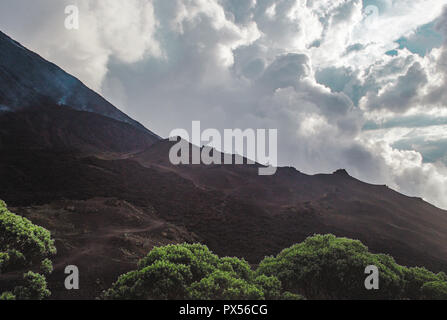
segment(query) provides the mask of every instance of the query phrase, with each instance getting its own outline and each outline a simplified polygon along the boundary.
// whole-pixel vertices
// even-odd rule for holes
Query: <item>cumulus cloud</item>
[[[436,27],[444,36],[445,41],[443,47],[435,51],[434,56],[435,56],[434,60],[436,61],[435,68],[436,66],[436,71],[440,74],[438,84],[430,88],[430,90],[426,97],[425,96],[424,102],[430,104],[440,104],[444,103],[447,99],[447,89],[446,91],[447,83],[447,6],[446,6],[438,22]]]
[[[1,1],[0,6],[0,15],[2,22],[2,29],[31,49],[36,51],[53,62],[65,68],[95,90],[100,91],[104,79],[108,71],[108,64],[111,59],[116,59],[124,63],[133,63],[143,59],[147,54],[162,58],[162,53],[160,45],[154,36],[158,22],[154,14],[154,9],[151,1],[140,0],[118,1],[97,0],[61,1],[42,0],[36,1],[16,0],[18,1]],[[79,30],[67,30],[64,25],[66,6],[75,4],[79,9],[80,26]]]
[[[447,45],[437,48],[430,47],[426,56],[420,56],[400,47],[396,40],[411,36],[419,26],[436,21],[437,31],[446,35],[446,11],[442,11],[444,1],[406,0],[332,0],[310,1],[288,0],[128,0],[76,0],[80,10],[81,28],[78,32],[63,29],[64,7],[69,1],[34,0],[3,0],[0,4],[0,28],[27,46],[61,66],[104,95],[132,116],[162,136],[167,136],[173,128],[190,128],[192,120],[201,120],[203,128],[277,128],[279,132],[279,165],[292,165],[307,173],[330,172],[343,167],[356,177],[375,183],[384,183],[409,195],[420,196],[447,209],[447,170],[441,161],[426,162],[423,155],[427,151],[400,147],[396,142],[404,139],[403,134],[381,126],[399,116],[407,119],[423,114],[432,114],[423,119],[432,119],[445,110]],[[432,122],[426,121],[424,126],[430,129]],[[384,54],[395,49],[395,55]]]
[[[399,150],[394,148],[382,141],[370,146],[371,150],[375,154],[381,155],[381,158],[385,161],[382,170],[383,179],[387,185],[408,195],[418,196],[437,205],[445,208],[447,204],[445,200],[445,195],[447,191],[447,168],[444,164],[438,163],[424,163],[421,153],[410,150]]]
[[[427,76],[420,63],[417,62],[412,65],[404,75],[398,77],[395,82],[386,86],[377,94],[371,93],[367,95],[364,99],[366,103],[365,107],[369,109],[388,109],[392,111],[404,111],[409,109],[419,102],[418,99],[421,88],[428,83]]]

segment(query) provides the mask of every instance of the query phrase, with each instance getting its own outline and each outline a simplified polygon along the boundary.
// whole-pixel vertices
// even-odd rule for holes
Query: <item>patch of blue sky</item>
[[[422,155],[424,163],[442,162],[447,165],[447,139],[431,140],[427,140],[423,137],[418,138],[404,139],[394,142],[391,147],[402,150],[413,150],[418,152]]]
[[[390,50],[384,53],[387,55],[392,56],[396,56],[398,55],[398,51],[396,50]]]
[[[362,129],[364,131],[397,128],[419,128],[432,126],[447,125],[447,117],[443,116],[436,116],[424,114],[416,114],[418,115],[405,116],[392,118],[383,122],[384,123],[378,123],[373,121],[369,121],[365,123]]]
[[[419,55],[423,57],[428,53],[434,48],[441,47],[444,41],[444,38],[442,34],[436,30],[437,20],[431,22],[416,29],[416,31],[411,35],[407,37],[402,37],[395,42],[399,45],[398,49],[402,49],[406,48],[411,52]],[[388,52],[388,54],[392,52]]]

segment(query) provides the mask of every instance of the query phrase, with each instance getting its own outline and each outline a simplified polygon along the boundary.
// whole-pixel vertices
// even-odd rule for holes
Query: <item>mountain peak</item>
[[[0,111],[14,111],[48,104],[56,104],[62,107],[67,106],[76,110],[96,113],[112,119],[127,123],[158,138],[155,134],[146,129],[143,125],[132,119],[111,104],[98,94],[86,86],[79,80],[37,54],[27,49],[19,43],[0,31],[0,84]]]
[[[350,177],[350,176],[346,169],[340,169],[336,170],[333,174],[335,175],[344,176]]]

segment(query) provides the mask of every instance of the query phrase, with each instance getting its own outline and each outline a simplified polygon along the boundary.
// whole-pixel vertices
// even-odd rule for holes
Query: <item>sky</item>
[[[182,128],[190,130],[192,121],[200,120],[203,128],[278,129],[278,165],[296,167],[299,171],[310,174],[332,172],[343,167],[353,176],[369,183],[384,184],[407,195],[419,197],[447,210],[447,0],[171,0],[1,0],[0,5],[0,30],[75,76],[105,97],[117,107],[161,136],[167,137],[173,129]],[[76,5],[79,9],[79,30],[67,30],[64,25],[66,5]]]

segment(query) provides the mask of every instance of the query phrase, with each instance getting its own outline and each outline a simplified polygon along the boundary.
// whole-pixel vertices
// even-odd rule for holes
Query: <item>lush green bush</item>
[[[163,247],[154,247],[145,258],[141,259],[138,265],[138,270],[130,272],[120,277],[111,289],[104,293],[104,297],[108,299],[185,299],[188,295],[188,289],[192,283],[199,281],[211,273],[216,269],[219,262],[219,257],[213,254],[204,246],[196,244],[185,244],[181,245],[171,245]]]
[[[40,269],[44,275],[50,275],[53,271],[53,265],[51,260],[47,258],[41,262],[41,266]]]
[[[421,288],[421,298],[423,299],[438,300],[447,300],[447,282],[443,281],[431,281],[433,282],[428,282],[424,284]]]
[[[405,268],[404,271],[405,289],[404,287],[405,292],[404,297],[410,299],[415,300],[422,299],[422,292],[421,290],[425,283],[429,283],[438,281],[442,281],[442,275],[437,275],[431,272],[424,268],[416,267],[411,268]],[[425,293],[428,294],[428,292]]]
[[[296,294],[301,294],[310,299],[428,299],[442,297],[443,284],[447,284],[445,274],[441,273],[437,275],[423,268],[408,268],[397,264],[391,256],[380,254],[372,254],[360,241],[343,238],[338,238],[333,235],[317,235],[308,238],[303,242],[284,250],[275,257],[267,257],[259,265],[257,273],[276,276],[283,283],[283,289]],[[374,265],[379,269],[379,290],[366,290],[364,285],[365,275],[365,266]],[[430,285],[423,290],[424,285],[438,280],[435,291]]]
[[[212,273],[198,282],[193,283],[188,290],[188,296],[193,299],[202,300],[255,300],[264,299],[264,294],[262,288],[241,278],[238,278],[236,273],[221,270],[217,270]]]
[[[40,274],[30,271],[25,273],[23,277],[24,280],[22,285],[15,287],[13,293],[16,299],[23,300],[41,300],[50,296],[50,292],[47,288],[47,284],[45,276]]]
[[[443,273],[435,274],[423,268],[409,268],[399,265],[388,255],[370,253],[360,241],[343,238],[338,238],[333,235],[315,235],[298,244],[284,250],[275,257],[268,257],[263,260],[255,272],[245,260],[236,258],[220,258],[214,254],[205,246],[197,244],[185,244],[154,248],[138,265],[138,269],[121,276],[113,286],[102,295],[106,299],[237,299],[300,300],[304,297],[311,299],[447,299],[447,276]],[[379,290],[366,290],[365,285],[365,267],[374,264],[379,270]]]
[[[11,292],[7,291],[0,294],[0,300],[16,300],[16,296]]]
[[[281,291],[282,287],[281,283],[277,277],[273,276],[267,276],[263,274],[255,278],[255,282],[262,290],[264,294],[265,299],[270,300],[276,300],[281,299]]]
[[[52,266],[50,258],[56,251],[50,232],[41,227],[35,225],[27,219],[16,215],[10,212],[7,208],[4,202],[0,200],[0,280],[3,288],[10,290],[0,294],[0,299],[42,299],[48,297],[51,293],[47,290],[45,276],[39,274],[34,272],[40,272],[44,274],[49,274],[52,270]],[[14,275],[19,274],[25,272],[22,278],[14,279]]]
[[[367,248],[359,241],[336,237],[332,235],[317,235],[307,239],[303,242],[282,251],[278,256],[265,258],[260,264],[257,271],[259,274],[274,275],[282,282],[285,290],[298,294],[302,294],[311,299],[341,299],[394,298],[399,297],[404,285],[402,267],[396,264],[391,257],[384,255],[377,255],[369,253]],[[366,290],[364,285],[365,275],[365,266],[374,265],[380,269],[380,290]]]
[[[138,269],[121,276],[113,286],[103,294],[103,298],[108,299],[246,299],[262,299],[266,298],[273,299],[279,297],[281,292],[281,286],[279,280],[273,277],[258,277],[245,260],[227,257],[221,258],[214,254],[205,246],[197,244],[182,244],[155,248],[144,258],[138,263]]]

